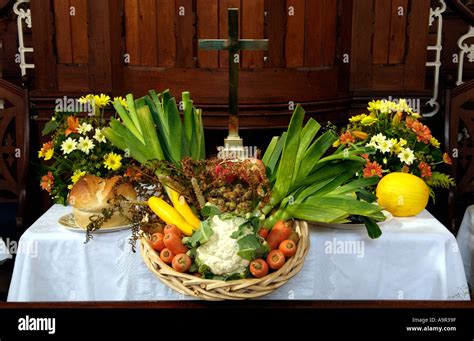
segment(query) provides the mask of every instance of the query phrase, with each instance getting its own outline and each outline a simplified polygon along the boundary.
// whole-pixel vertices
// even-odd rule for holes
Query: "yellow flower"
[[[368,116],[366,117],[361,120],[361,124],[365,126],[369,126],[373,124],[378,121],[378,119],[374,117],[370,116]]]
[[[128,108],[128,106],[127,102],[123,97],[119,96],[120,97],[114,97],[114,101],[118,100],[120,104],[126,108]]]
[[[48,149],[44,154],[44,160],[47,161],[51,159],[52,158],[54,154],[54,150],[52,149]]]
[[[94,96],[95,95],[89,94],[85,96],[80,97],[78,101],[83,104],[90,103],[91,99],[92,100]]]
[[[417,113],[413,112],[411,112],[409,113],[412,118],[417,119],[421,118],[421,115]]]
[[[87,173],[85,171],[77,170],[76,170],[71,177],[72,184],[74,184],[82,177]]]
[[[115,153],[112,152],[107,154],[104,157],[104,164],[105,168],[109,169],[114,171],[119,169],[120,168],[122,164],[121,165],[122,156],[119,155]]]
[[[430,142],[430,144],[436,148],[439,148],[440,147],[440,143],[435,137],[431,137]]]
[[[361,115],[357,115],[350,118],[349,120],[351,123],[355,123],[359,122],[367,116],[366,114],[359,114]]]
[[[104,107],[108,105],[110,102],[110,98],[109,96],[102,93],[99,95],[94,95],[93,100],[95,107],[99,108],[99,109]]]
[[[336,148],[340,146],[340,140],[339,139],[335,141],[332,145],[335,149]]]

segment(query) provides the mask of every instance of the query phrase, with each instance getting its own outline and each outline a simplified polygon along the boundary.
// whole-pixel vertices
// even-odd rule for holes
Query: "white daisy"
[[[84,135],[88,132],[92,130],[93,128],[91,124],[84,122],[77,129],[79,134]]]
[[[104,143],[106,142],[106,139],[101,130],[101,129],[96,128],[95,131],[95,135],[93,137],[96,141]]]
[[[69,138],[64,141],[63,142],[61,145],[61,149],[63,152],[63,154],[68,154],[77,149],[77,141],[69,137]]]
[[[386,153],[390,152],[390,151],[393,146],[393,141],[389,140],[384,140],[380,142],[379,142],[376,147],[379,150],[383,153]]]
[[[408,165],[411,165],[415,160],[415,156],[413,152],[410,148],[405,148],[400,150],[402,151],[397,155],[399,159],[403,162]]]
[[[79,140],[79,142],[77,146],[81,151],[88,155],[89,153],[94,147],[95,146],[92,140],[89,139],[89,137],[83,138],[84,137],[80,137]]]

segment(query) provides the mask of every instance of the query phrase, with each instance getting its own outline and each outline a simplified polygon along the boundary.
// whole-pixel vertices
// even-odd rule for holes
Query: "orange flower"
[[[128,177],[132,179],[133,180],[138,180],[142,177],[142,173],[137,169],[132,168],[128,168],[124,174],[125,177]]]
[[[354,136],[352,135],[350,131],[347,131],[341,135],[340,138],[340,143],[344,145],[344,144],[353,143],[355,142]]]
[[[45,158],[46,161],[50,159],[53,155],[54,152],[53,147],[53,142],[51,141],[48,142],[43,144],[41,149],[38,154],[38,157],[41,158]]]
[[[449,165],[452,165],[452,160],[449,155],[449,154],[445,152],[443,155],[443,162]]]
[[[430,178],[432,175],[431,168],[427,163],[422,161],[418,166],[421,172],[421,177],[424,178]]]
[[[68,127],[65,131],[65,135],[66,137],[71,133],[76,133],[79,126],[79,123],[78,118],[76,118],[72,116],[68,116],[67,121]]]
[[[407,128],[412,129],[412,128],[415,123],[419,123],[418,121],[408,117],[407,119],[406,117],[406,124]]]
[[[45,190],[50,193],[53,187],[54,183],[54,178],[51,172],[49,170],[48,173],[46,175],[42,176],[40,185],[43,190]]]
[[[430,141],[432,137],[430,129],[428,127],[417,120],[412,120],[414,119],[407,118],[406,123],[408,128],[410,128],[417,136],[417,140],[418,142],[422,142],[426,144],[430,143]]]
[[[363,176],[366,177],[371,177],[375,176],[382,177],[382,167],[375,161],[373,162],[367,162],[365,167],[363,171]]]
[[[409,173],[410,170],[408,166],[405,164],[401,170],[401,172],[405,173]]]
[[[395,125],[396,125],[401,122],[401,121],[403,114],[402,112],[397,112],[394,116],[392,120],[392,124]]]
[[[367,154],[361,154],[360,156],[366,160],[367,162],[371,161],[369,159],[369,155]]]
[[[360,131],[353,131],[352,134],[356,137],[361,140],[364,140],[368,138],[368,134],[364,132]]]

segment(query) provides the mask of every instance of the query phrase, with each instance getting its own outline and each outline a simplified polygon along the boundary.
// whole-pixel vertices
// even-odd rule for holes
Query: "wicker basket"
[[[160,278],[166,285],[182,294],[196,297],[201,299],[214,301],[223,300],[240,300],[256,298],[269,294],[283,285],[300,271],[303,265],[305,257],[309,249],[308,224],[303,221],[295,221],[295,229],[300,237],[296,254],[287,261],[281,269],[261,278],[246,279],[227,281],[202,279],[192,275],[178,272],[163,262],[157,253],[152,248],[146,235],[142,234],[140,240],[142,256],[148,268]]]

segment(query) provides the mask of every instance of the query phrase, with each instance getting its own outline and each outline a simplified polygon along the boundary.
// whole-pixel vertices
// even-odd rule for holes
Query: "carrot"
[[[175,225],[171,224],[167,224],[164,229],[164,234],[171,233],[173,233],[177,235],[181,238],[182,236],[181,230]]]
[[[262,227],[262,228],[259,229],[258,234],[260,236],[265,239],[268,237],[269,231],[268,229]]]
[[[296,246],[295,242],[289,239],[288,239],[281,242],[278,249],[286,256],[284,257],[292,257],[296,252]]]
[[[169,249],[165,248],[160,252],[160,256],[161,260],[167,264],[169,264],[171,263],[174,256]]]
[[[275,270],[279,269],[284,265],[285,261],[285,257],[283,253],[279,250],[272,250],[268,255],[266,259],[267,263],[270,268]]]
[[[151,241],[152,247],[155,251],[160,251],[164,249],[165,247],[163,240],[164,236],[162,233],[156,232],[158,233],[154,233],[151,237]]]
[[[285,240],[289,238],[292,232],[292,229],[287,226],[284,221],[280,220],[281,221],[277,221],[271,230],[267,238],[267,242],[271,250],[277,249],[280,243]]]
[[[184,272],[188,271],[191,265],[191,258],[187,255],[183,253],[175,256],[172,261],[172,268],[179,272]]]
[[[268,266],[264,259],[257,259],[253,261],[250,264],[249,268],[251,273],[254,277],[259,278],[266,276],[268,273]]]
[[[167,248],[175,255],[183,253],[185,253],[189,250],[182,244],[181,239],[182,238],[173,233],[166,233],[163,240],[166,247]]]

